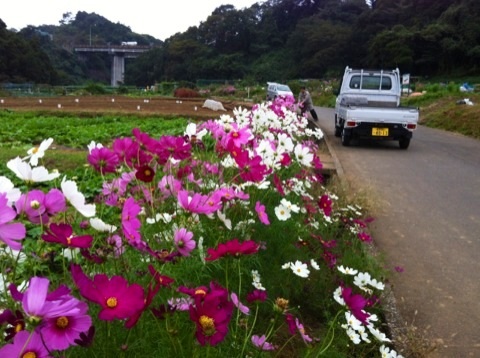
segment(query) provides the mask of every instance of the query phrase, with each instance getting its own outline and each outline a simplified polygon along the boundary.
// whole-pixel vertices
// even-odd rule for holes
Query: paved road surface
[[[399,149],[398,142],[353,142],[350,147],[342,147],[340,139],[333,136],[333,109],[317,108],[320,127],[324,130],[333,155],[337,158],[346,179],[365,190],[373,197],[377,198],[379,204],[371,230],[378,249],[384,254],[393,273],[391,281],[398,312],[406,325],[417,327],[417,331],[438,347],[428,357],[445,357],[449,358],[480,357],[480,141],[467,138],[463,136],[421,126],[415,132],[408,151]],[[404,272],[400,274],[393,270],[395,266],[403,267]]]

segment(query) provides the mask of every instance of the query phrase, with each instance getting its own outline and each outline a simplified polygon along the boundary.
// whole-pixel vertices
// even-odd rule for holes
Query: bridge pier
[[[116,87],[124,83],[125,62],[125,58],[123,54],[119,53],[115,53],[113,56],[112,62],[111,73],[111,85],[112,87]]]
[[[109,45],[105,46],[83,46],[77,46],[74,48],[76,52],[105,52],[112,56],[113,56],[111,70],[111,87],[117,87],[124,83],[125,63],[125,58],[137,58],[140,54],[150,50],[152,48],[149,46],[141,46],[131,45],[113,46]]]

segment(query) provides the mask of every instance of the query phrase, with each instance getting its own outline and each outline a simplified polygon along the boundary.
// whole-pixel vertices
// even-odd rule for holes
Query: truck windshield
[[[366,89],[379,90],[377,89],[386,90],[392,90],[392,82],[390,77],[382,77],[381,89],[380,86],[380,76],[364,75],[363,76],[359,75],[352,76],[350,82],[349,87],[352,89]]]

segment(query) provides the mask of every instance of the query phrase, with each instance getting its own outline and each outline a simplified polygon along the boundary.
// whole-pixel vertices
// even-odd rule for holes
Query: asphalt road
[[[399,149],[398,142],[352,142],[351,147],[342,147],[339,138],[334,137],[333,109],[317,108],[320,126],[326,135],[333,156],[338,159],[339,171],[347,181],[369,195],[375,202],[374,220],[370,227],[377,249],[383,254],[392,273],[390,282],[401,322],[406,327],[415,327],[417,339],[410,340],[411,348],[421,352],[421,338],[436,346],[435,351],[424,356],[448,358],[480,357],[480,141],[460,135],[421,126],[414,132],[410,147],[406,150]],[[395,272],[395,267],[404,268],[402,273]]]

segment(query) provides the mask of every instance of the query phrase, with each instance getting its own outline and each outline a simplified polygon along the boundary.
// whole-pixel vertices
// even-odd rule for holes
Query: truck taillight
[[[411,130],[415,130],[417,126],[415,123],[408,123],[407,125],[407,129]]]
[[[358,124],[354,121],[346,121],[345,126],[348,127],[354,127]]]

